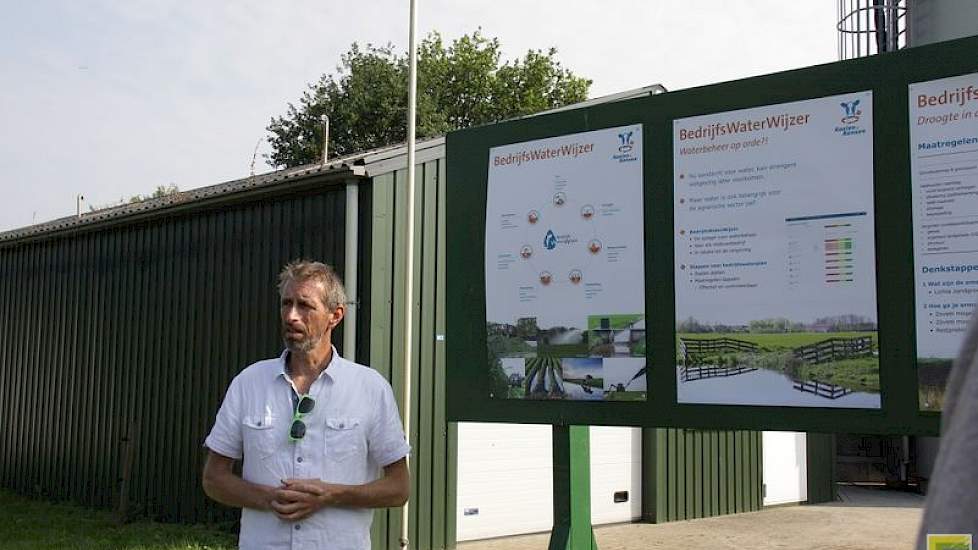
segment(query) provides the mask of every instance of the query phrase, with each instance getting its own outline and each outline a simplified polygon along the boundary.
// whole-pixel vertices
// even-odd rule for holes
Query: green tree
[[[503,62],[499,39],[485,37],[477,30],[446,45],[438,32],[431,32],[418,46],[417,137],[422,138],[443,134],[451,130],[513,118],[585,100],[592,81],[574,75],[559,63],[556,49],[530,50],[521,58]],[[342,57],[336,73],[324,75],[304,92],[297,105],[290,104],[285,115],[273,118],[267,128],[272,152],[264,156],[271,167],[289,167],[316,162],[322,155],[321,120],[324,114],[330,117],[329,156],[339,156],[402,142],[406,139],[408,55],[395,52],[392,47],[359,46],[355,42]]]

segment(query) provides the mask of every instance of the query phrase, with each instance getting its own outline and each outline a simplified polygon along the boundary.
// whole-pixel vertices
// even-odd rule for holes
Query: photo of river
[[[878,409],[881,405],[880,394],[855,391],[829,384],[795,381],[785,374],[765,369],[715,369],[711,372],[704,372],[700,369],[676,366],[678,402],[683,403],[777,406],[801,406],[839,408],[859,408]]]

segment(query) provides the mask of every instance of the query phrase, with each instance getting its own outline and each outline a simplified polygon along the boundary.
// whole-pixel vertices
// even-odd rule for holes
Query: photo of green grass
[[[588,330],[607,329],[619,330],[627,328],[636,322],[644,318],[644,314],[610,314],[606,315],[592,315],[588,316]]]
[[[874,320],[861,316],[847,314],[820,318],[806,323],[785,318],[756,319],[740,325],[705,324],[691,317],[677,323],[676,347],[677,389],[689,402],[732,403],[798,406],[816,406],[880,408],[881,399],[878,332]]]
[[[862,331],[864,332],[847,332],[827,333],[805,332],[767,333],[751,333],[747,332],[727,333],[677,333],[677,338],[691,339],[708,337],[709,338],[729,338],[747,341],[771,350],[788,350],[807,345],[815,344],[830,337],[842,338],[869,337],[873,340],[873,348],[878,350],[877,337],[877,332]]]

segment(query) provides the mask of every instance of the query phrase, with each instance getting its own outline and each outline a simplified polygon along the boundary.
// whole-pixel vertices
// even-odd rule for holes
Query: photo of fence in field
[[[880,408],[879,364],[876,325],[864,322],[855,327],[864,330],[831,332],[820,328],[783,320],[777,323],[756,322],[721,332],[711,332],[711,328],[686,320],[684,329],[694,324],[700,331],[679,332],[676,339],[677,391],[681,402],[700,403],[759,404],[789,406],[811,406]],[[781,331],[770,330],[772,325]]]

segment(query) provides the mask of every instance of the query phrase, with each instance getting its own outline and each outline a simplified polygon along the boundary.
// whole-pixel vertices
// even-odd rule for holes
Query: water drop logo
[[[544,239],[544,247],[548,250],[552,250],[556,248],[557,244],[557,239],[555,235],[552,230],[548,230],[548,231]]]

